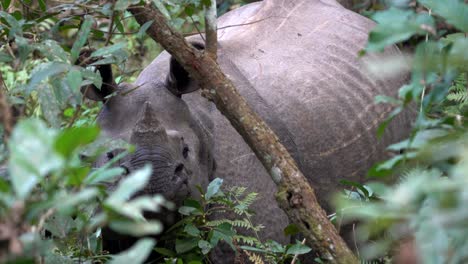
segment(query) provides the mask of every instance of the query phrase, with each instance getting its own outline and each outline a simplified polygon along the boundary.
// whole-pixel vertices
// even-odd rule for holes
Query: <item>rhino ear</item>
[[[102,84],[100,89],[96,87],[96,86],[92,84],[87,86],[82,87],[81,90],[82,94],[87,98],[96,101],[105,101],[107,96],[115,92],[117,85],[114,80],[112,70],[110,63],[105,65],[100,65],[96,66],[96,70],[98,71],[101,76],[102,80]],[[92,50],[83,50],[80,54],[77,64],[79,64],[91,55]],[[92,63],[93,61],[89,62]]]
[[[180,97],[183,94],[187,94],[199,89],[199,86],[194,83],[189,74],[175,58],[171,56],[170,63],[170,67],[169,72],[166,79],[166,84],[168,89],[175,95]],[[204,44],[198,43],[191,43],[196,49],[200,50],[204,50]]]

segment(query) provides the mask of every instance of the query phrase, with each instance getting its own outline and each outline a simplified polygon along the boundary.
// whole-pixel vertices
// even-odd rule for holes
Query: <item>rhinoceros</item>
[[[396,47],[387,48],[383,54],[369,54],[362,58],[357,55],[366,45],[368,34],[375,23],[344,8],[334,0],[266,0],[246,5],[225,14],[218,19],[219,65],[252,107],[277,134],[315,190],[319,202],[327,211],[331,210],[329,198],[335,191],[340,190],[339,181],[343,179],[361,182],[372,164],[387,157],[386,146],[405,138],[409,133],[411,114],[404,113],[396,117],[379,140],[376,135],[376,129],[392,110],[391,106],[373,103],[376,95],[394,95],[407,78],[406,74],[385,78],[370,74],[364,65],[366,61],[400,53]],[[134,84],[115,84],[109,66],[100,67],[104,83],[100,90],[90,86],[85,95],[90,99],[106,101],[97,119],[104,133],[110,137],[127,140],[137,146],[136,151],[121,161],[121,165],[130,172],[149,162],[153,167],[153,175],[144,193],[161,193],[178,203],[189,195],[197,195],[196,185],[206,186],[208,182],[216,177],[223,178],[226,185],[247,187],[250,191],[259,193],[261,198],[252,206],[256,213],[252,221],[266,226],[259,234],[261,238],[287,243],[289,239],[283,235],[283,228],[288,225],[288,218],[275,202],[276,186],[253,152],[214,104],[202,97],[199,87],[178,62],[164,51],[141,72]],[[189,39],[198,49],[203,49],[203,42],[196,36]],[[115,97],[105,98],[115,92]]]

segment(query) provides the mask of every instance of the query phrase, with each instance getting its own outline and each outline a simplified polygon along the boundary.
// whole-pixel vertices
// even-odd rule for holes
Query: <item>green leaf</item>
[[[186,253],[187,252],[198,246],[198,243],[199,239],[197,238],[188,238],[184,239],[176,239],[175,249],[178,254]]]
[[[11,1],[12,0],[3,0],[2,2],[3,10],[7,10],[9,8]]]
[[[140,0],[118,0],[115,4],[114,9],[120,11],[124,11],[131,5],[136,4],[140,2]]]
[[[187,216],[192,214],[192,212],[199,211],[196,208],[187,206],[181,206],[178,210],[179,213],[183,215],[187,215]]]
[[[93,17],[89,15],[86,15],[84,20],[78,33],[77,39],[74,43],[71,52],[71,64],[74,64],[79,56],[81,48],[86,44],[93,22]]]
[[[107,198],[106,203],[110,204],[122,202],[126,201],[134,194],[145,187],[151,175],[152,169],[150,165],[145,165],[143,168],[136,171],[131,174],[120,182],[116,190]]]
[[[161,0],[153,0],[153,2],[157,9],[163,13],[163,14],[166,18],[167,19],[171,19],[170,13],[169,12],[164,5]]]
[[[287,226],[284,230],[284,235],[287,236],[291,235],[295,235],[301,232],[300,231],[300,230],[297,225],[293,224],[291,224]]]
[[[227,223],[223,223],[215,228],[212,233],[211,240],[210,238],[210,243],[214,248],[220,240],[224,240],[234,251],[237,251],[236,247],[233,245],[232,240],[233,242],[233,237],[236,233],[234,229],[233,231],[232,225],[231,225]]]
[[[27,197],[38,182],[49,173],[63,166],[64,161],[60,156],[55,153],[53,146],[55,135],[55,131],[48,129],[42,121],[34,119],[26,119],[18,124],[14,130],[9,145],[10,152],[9,169],[9,174],[13,183],[13,187],[18,197],[23,199]]]
[[[188,224],[184,227],[184,232],[185,232],[190,235],[194,237],[198,237],[200,233],[200,231],[197,227],[190,223]]]
[[[286,254],[293,255],[298,255],[305,254],[311,251],[311,247],[310,249],[308,246],[300,244],[301,243],[296,243],[287,250]]]
[[[63,48],[54,40],[49,39],[44,41],[37,46],[37,48],[42,54],[43,55],[51,61],[59,61],[67,63],[69,62],[69,54],[63,50]]]
[[[31,75],[32,76],[26,88],[26,92],[29,94],[32,90],[37,89],[37,87],[40,83],[48,78],[67,71],[69,70],[71,66],[70,65],[66,63],[59,62],[53,61],[55,62],[48,62],[42,63],[35,67]]]
[[[154,239],[146,238],[140,240],[129,249],[117,255],[114,255],[109,263],[112,264],[126,264],[130,263],[135,264],[144,263],[147,258],[153,249],[156,243]]]
[[[164,248],[156,247],[154,250],[164,256],[172,257],[176,257],[176,253],[168,249]]]
[[[151,20],[147,22],[141,26],[136,36],[137,38],[142,39],[145,35],[148,28],[152,25],[154,21],[152,20]]]
[[[133,221],[123,221],[111,220],[109,227],[118,233],[135,236],[154,235],[161,233],[163,229],[162,225],[159,221],[155,220],[147,221],[141,221],[137,222]]]
[[[363,184],[357,182],[346,180],[340,180],[340,183],[349,186],[354,187],[361,191],[364,195],[365,197],[369,197],[369,193],[368,191]]]
[[[379,126],[377,129],[377,137],[380,138],[382,137],[384,133],[386,128],[395,117],[399,114],[400,114],[403,109],[400,105],[399,107],[395,108],[389,115]]]
[[[96,127],[79,127],[68,129],[59,134],[57,138],[55,143],[55,147],[56,151],[68,160],[78,147],[86,145],[92,142],[96,139],[99,134],[99,129],[96,125]]]
[[[46,3],[44,0],[38,0],[39,6],[42,12],[45,12],[47,10]]]
[[[468,5],[462,1],[458,0],[447,0],[443,1],[437,0],[419,0],[417,1],[424,5],[429,9],[431,9],[434,13],[443,17],[447,20],[447,22],[453,25],[464,32],[468,32]]]
[[[205,196],[207,200],[208,200],[219,192],[221,186],[223,182],[223,180],[219,178],[217,178],[212,181],[212,183],[211,181],[207,188],[207,191]]]
[[[15,42],[16,41],[18,40],[14,37],[16,36],[18,37],[23,35],[22,28],[22,24],[13,16],[3,11],[0,11],[0,18],[4,18],[4,19],[8,24],[10,26],[9,29],[8,38],[11,39],[15,38]]]
[[[201,241],[198,241],[198,246],[201,250],[204,255],[208,254],[211,250],[212,249],[211,244],[207,241],[203,240],[199,240]]]
[[[92,84],[98,89],[100,89],[102,85],[102,78],[100,74],[91,70],[83,68],[81,68],[81,72],[83,77],[86,81],[83,82],[82,85],[87,85]]]
[[[91,57],[99,57],[103,56],[110,55],[120,50],[124,49],[125,45],[124,41],[119,43],[114,45],[104,47],[99,49],[95,51],[91,54]]]
[[[0,62],[8,63],[12,61],[13,59],[8,53],[1,51],[0,52]]]
[[[116,167],[107,169],[104,169],[100,168],[98,169],[89,174],[84,181],[85,184],[96,184],[101,182],[105,182],[110,180],[113,179],[118,176],[123,175],[124,171],[124,169],[120,167]]]
[[[87,188],[77,192],[79,193],[68,194],[64,197],[60,197],[55,204],[58,211],[65,213],[74,212],[72,211],[76,209],[76,207],[80,205],[85,204],[92,199],[98,196],[99,192],[97,188]]]
[[[408,39],[414,35],[424,35],[428,33],[425,29],[429,28],[434,29],[435,27],[434,19],[429,15],[425,13],[415,13],[411,10],[402,10],[393,7],[385,11],[378,12],[371,17],[379,24],[369,33],[369,41],[366,50],[369,51],[381,51],[388,46]]]
[[[67,83],[71,90],[75,92],[78,91],[81,86],[82,80],[82,76],[80,71],[75,69],[71,69],[73,70],[69,71],[66,77]]]

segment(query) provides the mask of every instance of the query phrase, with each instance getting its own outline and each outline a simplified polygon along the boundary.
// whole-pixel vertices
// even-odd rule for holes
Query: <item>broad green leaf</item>
[[[54,145],[57,152],[67,159],[71,157],[71,156],[75,151],[78,147],[86,145],[92,142],[96,139],[99,134],[99,127],[75,127],[77,128],[72,128],[62,131],[58,136]]]
[[[98,72],[95,72],[91,70],[83,68],[81,68],[82,77],[86,80],[81,84],[83,85],[87,85],[92,84],[98,89],[100,89],[102,85],[102,78]]]
[[[143,168],[136,171],[131,174],[120,182],[116,190],[107,198],[106,203],[112,204],[113,203],[117,203],[126,201],[134,194],[138,191],[144,188],[148,182],[151,175],[152,170],[150,165],[145,165]]]
[[[71,50],[71,63],[74,64],[79,56],[81,49],[86,43],[94,20],[92,16],[86,15],[79,31],[78,34],[76,41],[75,41]]]
[[[22,30],[22,26],[20,22],[13,16],[3,11],[0,11],[0,18],[4,18],[7,23],[8,23],[9,27],[8,26],[9,30],[8,38],[11,39],[15,38],[15,36],[21,36],[23,35]]]
[[[130,264],[128,263],[137,264],[144,263],[156,244],[155,239],[145,238],[140,240],[129,249],[117,255],[112,256],[112,258],[108,264]]]
[[[400,105],[399,107],[395,108],[389,115],[379,126],[377,129],[377,136],[378,138],[382,137],[384,133],[386,128],[395,117],[399,114],[400,114],[403,109]]]
[[[184,232],[185,232],[190,235],[196,237],[198,237],[200,233],[200,231],[197,227],[192,224],[188,223],[190,224],[187,224],[184,228]]]
[[[368,191],[363,184],[357,182],[346,180],[340,180],[340,183],[349,186],[354,187],[361,191],[364,195],[365,197],[369,197],[369,193]]]
[[[191,237],[192,238],[180,239],[176,239],[175,249],[178,254],[186,253],[187,252],[198,246],[198,242],[199,240],[200,239]]]
[[[207,188],[207,191],[205,196],[207,200],[208,200],[218,193],[223,182],[223,180],[219,178],[215,178],[212,182],[211,181]]]
[[[176,253],[170,250],[169,249],[156,247],[154,250],[164,256],[173,257],[177,256],[176,255]]]
[[[91,54],[91,57],[99,57],[103,56],[110,55],[116,52],[116,51],[124,49],[125,45],[124,41],[114,45],[104,47],[99,49],[95,51]]]
[[[181,206],[178,210],[179,213],[183,215],[191,215],[192,212],[199,211],[196,208],[187,206]]]
[[[66,213],[73,212],[79,204],[80,205],[85,204],[92,199],[93,199],[98,196],[99,192],[97,188],[87,188],[75,193],[70,193],[68,194],[64,197],[59,197],[59,200],[57,200],[56,205],[57,210],[60,212]]]
[[[298,255],[305,254],[311,251],[311,247],[310,249],[308,246],[300,244],[301,243],[296,243],[287,250],[286,254],[293,255]]]
[[[158,8],[160,12],[161,11],[166,18],[167,19],[171,19],[171,17],[169,12],[166,8],[164,4],[163,4],[161,0],[153,0],[154,5]]]
[[[114,9],[120,11],[125,11],[130,5],[139,3],[141,1],[139,0],[118,0],[115,4]]]
[[[297,225],[293,224],[291,224],[287,226],[284,230],[284,235],[287,236],[291,235],[295,235],[301,232],[300,231],[300,230]]]
[[[203,240],[199,240],[201,241],[198,241],[198,246],[201,250],[204,255],[208,254],[211,250],[212,249],[211,244],[207,241]]]
[[[162,206],[166,207],[171,208],[170,202],[168,202],[160,195],[156,195],[152,197],[144,196],[138,197],[128,202],[122,202],[106,203],[105,207],[111,209],[116,212],[129,218],[136,220],[144,220],[143,212],[159,212]]]
[[[7,10],[9,8],[11,1],[12,0],[3,0],[2,2],[3,10]]]
[[[369,41],[366,50],[371,51],[381,51],[388,46],[408,39],[414,35],[423,35],[428,34],[427,28],[434,30],[435,26],[434,19],[429,15],[425,13],[421,13],[417,14],[410,10],[402,10],[393,7],[385,11],[378,12],[371,17],[379,24],[369,33]]]
[[[9,174],[11,178],[15,192],[19,198],[23,199],[27,197],[38,182],[50,172],[59,168],[63,165],[63,159],[55,153],[53,146],[56,132],[46,127],[42,121],[34,119],[26,119],[18,124],[14,129],[11,140],[9,142],[10,155],[9,166]]]
[[[141,39],[142,38],[144,37],[148,28],[152,25],[154,21],[152,20],[150,21],[149,21],[142,25],[139,30],[136,36],[136,37]]]
[[[24,63],[35,46],[35,45],[30,43],[27,39],[16,35],[15,40],[16,45],[17,43],[19,56],[21,62]]]
[[[48,78],[67,71],[69,70],[71,66],[70,65],[66,63],[59,62],[53,61],[55,62],[48,62],[42,63],[35,67],[32,73],[31,74],[31,79],[28,84],[26,88],[26,92],[29,94],[32,90],[37,89],[37,87],[40,83]]]
[[[116,221],[111,220],[109,227],[118,233],[135,236],[154,235],[161,233],[163,229],[162,225],[159,221],[155,220],[147,221]]]
[[[105,182],[110,180],[113,179],[118,176],[123,175],[124,171],[124,169],[120,167],[116,167],[107,169],[101,169],[102,167],[98,169],[89,174],[87,178],[85,178],[84,183],[87,184],[96,184],[101,182]]]
[[[0,52],[0,62],[7,63],[11,62],[13,59],[7,52],[1,51]]]
[[[66,80],[68,85],[71,90],[75,92],[78,91],[81,86],[82,80],[82,76],[80,71],[75,69],[71,69],[73,70],[69,71],[66,77]]]
[[[453,25],[464,32],[468,32],[468,5],[461,0],[443,0],[445,1],[437,0],[419,0],[417,1],[426,6],[427,8],[432,10],[432,12],[445,18],[447,22]]]
[[[448,55],[448,60],[447,62],[450,67],[453,67],[462,72],[468,72],[468,37],[463,37],[465,38],[457,38],[453,43]]]
[[[74,226],[74,221],[72,217],[73,216],[59,214],[55,213],[55,214],[47,219],[44,226],[47,231],[51,232],[53,236],[60,238],[66,238],[68,235],[70,231]]]
[[[38,0],[39,6],[42,12],[45,12],[47,9],[46,2],[43,0]]]
[[[233,237],[236,233],[234,229],[233,231],[232,225],[231,225],[227,223],[223,223],[214,229],[210,240],[210,244],[214,247],[217,245],[220,240],[224,240],[234,251],[237,251],[236,247],[233,244]]]
[[[59,61],[63,62],[68,63],[69,59],[69,54],[63,50],[63,49],[55,40],[47,39],[38,45],[37,48],[42,54],[43,55],[49,59],[49,61]]]

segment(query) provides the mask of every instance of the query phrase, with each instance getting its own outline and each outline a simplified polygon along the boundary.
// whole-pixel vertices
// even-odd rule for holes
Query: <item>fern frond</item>
[[[234,220],[225,219],[221,219],[217,220],[208,221],[205,226],[212,226],[210,227],[217,226],[227,223],[234,227],[240,227],[244,228],[248,230],[255,230],[255,227],[253,226],[252,225],[248,219]]]
[[[447,97],[446,97],[448,101],[456,102],[457,103],[464,103],[468,101],[468,92],[465,88],[465,90],[462,90],[454,91],[448,94]]]
[[[255,264],[264,264],[264,263],[261,256],[260,256],[255,253],[244,250],[245,253],[248,257],[251,262]]]
[[[231,192],[235,197],[239,197],[242,196],[247,189],[246,187],[236,187],[238,186],[231,188]]]
[[[258,193],[252,192],[253,193],[249,193],[242,201],[242,204],[244,204],[248,207],[255,201],[258,195]]]
[[[249,236],[237,235],[236,235],[232,238],[239,244],[247,245],[252,246],[259,244],[260,242],[257,238]]]

